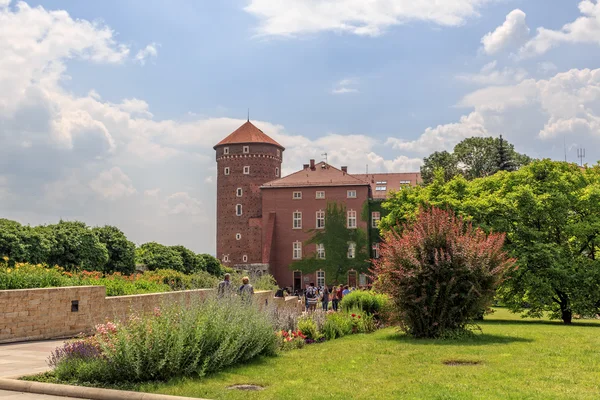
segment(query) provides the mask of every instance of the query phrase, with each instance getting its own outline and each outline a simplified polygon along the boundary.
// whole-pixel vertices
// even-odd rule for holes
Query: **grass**
[[[356,335],[283,353],[277,357],[259,359],[249,364],[228,369],[201,379],[179,379],[160,384],[147,384],[140,386],[138,390],[165,394],[216,399],[331,399],[336,398],[359,399],[600,399],[600,386],[598,378],[600,371],[600,321],[577,321],[571,326],[545,320],[523,319],[501,308],[479,325],[483,332],[475,338],[445,341],[412,339],[390,328],[366,335]],[[254,384],[264,386],[265,390],[254,392],[230,390],[226,387],[238,384]]]

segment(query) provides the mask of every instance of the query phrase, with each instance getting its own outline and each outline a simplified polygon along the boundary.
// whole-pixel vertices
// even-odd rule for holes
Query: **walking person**
[[[332,309],[335,311],[338,311],[338,305],[339,301],[338,290],[336,286],[333,286],[331,292]]]
[[[249,283],[249,279],[247,276],[242,278],[242,284],[238,290],[238,294],[245,300],[249,302],[251,302],[254,292],[253,286]]]
[[[227,294],[230,294],[231,292],[232,287],[231,286],[230,275],[231,274],[227,273],[224,276],[224,280],[219,283],[218,286],[218,297],[222,297]]]
[[[306,289],[305,296],[307,306],[307,310],[314,311],[316,310],[316,306],[318,299],[318,291],[316,287],[315,286],[314,282],[311,282],[308,288]]]
[[[322,295],[322,307],[323,311],[327,311],[328,309],[329,301],[329,297],[330,293],[328,288],[326,284],[323,288]]]

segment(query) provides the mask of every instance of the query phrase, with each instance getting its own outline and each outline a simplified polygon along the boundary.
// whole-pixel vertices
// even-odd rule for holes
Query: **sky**
[[[396,172],[418,171],[423,158],[435,151],[450,150],[465,137],[503,135],[520,152],[533,157],[564,160],[577,161],[577,148],[586,148],[585,162],[596,163],[600,156],[600,6],[597,0],[178,0],[30,1],[0,0],[0,216],[31,225],[54,223],[60,219],[84,221],[90,225],[118,225],[136,245],[153,240],[170,245],[181,244],[199,252],[215,253],[216,167],[213,146],[245,121],[249,108],[251,121],[284,146],[282,174],[293,173],[311,158],[321,161],[324,152],[333,166],[348,165],[350,172]]]

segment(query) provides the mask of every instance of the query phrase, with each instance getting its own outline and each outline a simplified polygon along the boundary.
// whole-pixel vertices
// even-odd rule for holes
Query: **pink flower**
[[[155,307],[153,311],[154,315],[154,316],[159,317],[161,314],[161,309],[159,307]]]

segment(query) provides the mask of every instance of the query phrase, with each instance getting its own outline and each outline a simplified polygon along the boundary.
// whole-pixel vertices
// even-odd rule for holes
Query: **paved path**
[[[41,341],[5,344],[0,344],[0,377],[11,377],[36,374],[49,370],[46,361],[51,351],[62,344],[65,340],[48,340]],[[52,396],[47,395],[0,390],[0,400],[55,400],[68,399],[73,400],[73,398]]]

